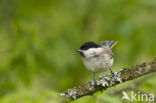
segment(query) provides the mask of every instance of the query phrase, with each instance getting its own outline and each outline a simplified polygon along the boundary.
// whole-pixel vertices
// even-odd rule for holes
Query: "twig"
[[[156,59],[152,60],[154,61],[149,62],[134,66],[135,67],[121,69],[121,70],[116,73],[116,78],[113,78],[113,77],[109,75],[109,76],[100,77],[97,81],[97,83],[95,86],[92,81],[86,83],[80,86],[72,88],[73,89],[69,89],[62,93],[60,93],[60,96],[63,96],[69,99],[74,100],[84,96],[91,95],[92,95],[97,92],[100,91],[104,90],[111,87],[121,83],[121,82],[125,82],[130,80],[135,79],[144,75],[150,74],[151,73],[156,72]]]
[[[151,77],[155,76],[155,73],[152,74],[144,77],[139,80],[138,80],[131,84],[123,88],[115,90],[109,92],[108,94],[112,96],[116,95],[121,94],[122,91],[127,91],[132,90],[137,91],[135,90],[142,91],[138,89],[138,86],[142,84],[140,83],[142,83],[146,80],[151,78]],[[142,92],[143,94],[143,91]]]

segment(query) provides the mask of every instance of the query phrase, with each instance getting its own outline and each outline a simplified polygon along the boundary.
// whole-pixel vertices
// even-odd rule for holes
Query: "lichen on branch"
[[[60,93],[60,96],[64,96],[66,98],[73,100],[77,99],[83,96],[92,95],[97,92],[100,91],[106,90],[106,89],[121,83],[126,81],[134,79],[142,76],[148,74],[155,72],[156,72],[156,59],[153,60],[153,61],[134,66],[129,68],[125,68],[121,69],[116,73],[115,77],[112,77],[111,75],[100,77],[98,78],[100,79],[98,79],[96,84],[93,83],[93,81],[88,82],[80,86],[75,87],[71,89],[69,89],[64,92]]]

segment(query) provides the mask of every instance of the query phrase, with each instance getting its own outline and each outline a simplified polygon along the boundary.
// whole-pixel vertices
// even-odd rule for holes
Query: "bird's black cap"
[[[80,48],[80,50],[87,50],[91,48],[97,48],[102,46],[99,46],[99,45],[95,43],[90,41],[91,42],[87,42],[83,44]]]

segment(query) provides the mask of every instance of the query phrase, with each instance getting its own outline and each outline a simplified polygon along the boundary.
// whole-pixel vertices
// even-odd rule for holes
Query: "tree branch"
[[[137,81],[136,81],[129,85],[123,88],[111,91],[108,93],[110,96],[119,95],[123,92],[122,91],[134,90],[137,91],[138,90],[145,94],[145,92],[142,91],[138,89],[138,86],[142,84],[143,82],[149,79],[154,76],[155,76],[155,73],[152,74],[147,76],[146,76]],[[148,93],[146,93],[146,94],[147,94]]]
[[[62,93],[60,93],[60,96],[63,96],[69,99],[74,100],[84,96],[91,95],[92,95],[97,92],[100,91],[106,90],[106,89],[121,83],[124,82],[140,77],[144,75],[150,74],[151,73],[156,72],[156,57],[153,61],[134,66],[130,68],[124,68],[117,72],[115,77],[113,77],[110,75],[102,77],[98,77],[100,78],[98,79],[96,85],[94,85],[93,81],[88,82],[80,86],[75,87],[71,89],[69,89]]]

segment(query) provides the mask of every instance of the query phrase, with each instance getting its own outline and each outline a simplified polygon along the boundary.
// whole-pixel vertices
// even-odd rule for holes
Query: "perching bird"
[[[104,72],[108,70],[109,68],[113,77],[116,74],[112,71],[111,67],[113,64],[113,58],[112,47],[118,42],[116,41],[112,41],[114,40],[108,41],[110,40],[104,40],[106,41],[102,41],[102,45],[101,46],[93,42],[87,42],[82,45],[79,50],[75,50],[80,53],[82,57],[84,65],[86,66],[86,68],[94,73],[94,79],[93,77],[94,83],[95,84],[96,84],[95,73]]]

